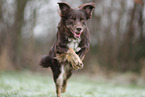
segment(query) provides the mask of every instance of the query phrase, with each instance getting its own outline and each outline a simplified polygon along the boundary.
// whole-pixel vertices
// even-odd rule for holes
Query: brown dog
[[[83,66],[83,65],[82,61],[89,48],[89,33],[88,29],[86,25],[86,21],[91,18],[92,12],[95,7],[95,4],[93,3],[88,3],[81,5],[78,9],[74,9],[70,7],[67,3],[64,2],[58,3],[60,8],[61,14],[60,13],[61,19],[58,25],[57,39],[56,41],[49,52],[49,54],[41,59],[41,63],[40,65],[44,67],[51,67],[53,74],[53,76],[56,86],[57,97],[61,97],[61,91],[63,94],[66,90],[67,81],[70,77],[72,74],[72,72],[76,65],[76,69],[82,68]]]

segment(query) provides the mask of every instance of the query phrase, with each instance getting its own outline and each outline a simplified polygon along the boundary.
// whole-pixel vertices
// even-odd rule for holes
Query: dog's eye
[[[70,24],[73,24],[76,19],[77,18],[70,18]]]

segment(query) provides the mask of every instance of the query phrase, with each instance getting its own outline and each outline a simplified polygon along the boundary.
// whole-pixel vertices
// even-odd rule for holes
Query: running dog
[[[60,15],[61,19],[58,25],[57,38],[57,39],[52,47],[49,52],[49,54],[41,58],[40,65],[44,67],[45,68],[49,67],[52,69],[54,81],[56,85],[56,89],[57,97],[61,97],[61,93],[64,93],[66,90],[67,82],[70,77],[72,74],[73,70],[81,69],[83,68],[83,64],[82,61],[89,48],[89,32],[86,23],[87,20],[91,18],[94,7],[95,9],[95,4],[93,3],[87,3],[80,6],[76,9],[71,8],[70,5],[64,2],[60,2],[59,5],[60,11]]]

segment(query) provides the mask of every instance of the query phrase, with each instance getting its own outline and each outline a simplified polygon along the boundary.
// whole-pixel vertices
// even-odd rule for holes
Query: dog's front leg
[[[66,43],[62,42],[58,42],[56,45],[56,49],[55,47],[56,51],[56,54],[63,54],[67,52],[68,51],[68,47],[67,47]]]
[[[83,48],[78,52],[77,53],[79,56],[81,60],[83,60],[85,56],[85,55],[88,51],[88,49],[90,48],[87,47]]]

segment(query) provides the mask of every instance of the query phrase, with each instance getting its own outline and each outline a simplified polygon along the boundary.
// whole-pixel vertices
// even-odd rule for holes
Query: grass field
[[[27,72],[2,72],[4,73],[0,73],[0,97],[56,97],[55,90],[55,86],[51,76],[46,75],[42,74]],[[125,85],[121,84],[114,84],[107,82],[96,81],[92,80],[88,77],[84,75],[83,76],[79,75],[74,75],[69,81],[66,93],[62,94],[62,97],[145,97],[145,86],[139,86],[132,84]]]

